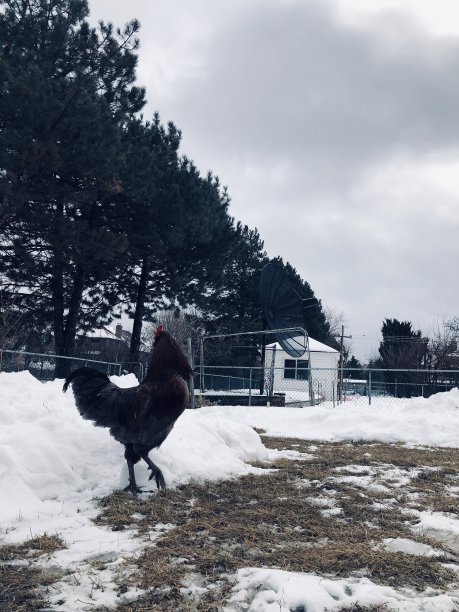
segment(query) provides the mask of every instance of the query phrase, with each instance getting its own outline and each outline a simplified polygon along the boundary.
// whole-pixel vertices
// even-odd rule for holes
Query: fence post
[[[190,381],[189,387],[190,397],[190,401],[189,406],[191,409],[195,409],[195,405],[194,382],[194,367],[192,349],[192,344],[191,337],[187,337],[187,351],[190,365],[193,372]],[[143,379],[143,365],[141,362],[140,364],[142,371],[142,381]]]
[[[371,405],[372,393],[372,387],[371,383],[372,383],[371,369],[367,372],[369,372],[368,379],[368,391],[369,405]]]
[[[202,395],[204,392],[204,359],[203,342],[203,338],[201,338],[200,341],[200,389]]]
[[[249,394],[248,405],[251,406],[252,392],[252,368],[250,368],[249,373]]]

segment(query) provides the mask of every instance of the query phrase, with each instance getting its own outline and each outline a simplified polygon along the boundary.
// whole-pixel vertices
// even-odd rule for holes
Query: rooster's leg
[[[136,449],[136,452],[138,452],[142,459],[147,463],[148,467],[152,472],[149,478],[150,481],[154,478],[158,489],[163,490],[161,491],[166,491],[167,489],[164,477],[160,468],[156,464],[152,462],[148,455],[148,451],[144,450]]]
[[[144,456],[146,457],[142,457],[147,464],[149,468],[152,472],[149,478],[151,481],[154,477],[158,489],[166,491],[167,489],[164,477],[162,472],[159,467],[155,464],[149,459],[148,455]]]
[[[134,467],[135,463],[139,460],[139,456],[134,452],[131,445],[126,445],[125,456],[128,468],[129,480],[129,485],[123,489],[126,491],[131,491],[134,496],[143,491],[139,488],[136,482],[135,475]]]

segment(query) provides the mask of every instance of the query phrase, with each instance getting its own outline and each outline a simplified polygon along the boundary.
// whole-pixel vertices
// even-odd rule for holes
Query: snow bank
[[[423,398],[415,398],[407,400],[399,400],[392,398],[374,398],[372,404],[348,402],[335,407],[330,402],[318,406],[302,408],[274,407],[207,407],[200,410],[206,414],[223,415],[227,418],[265,430],[269,436],[294,437],[313,440],[334,441],[357,440],[379,441],[389,443],[394,442],[432,446],[459,447],[459,389],[454,389],[449,392],[436,394],[427,399]]]
[[[450,513],[432,512],[425,511],[417,513],[419,517],[419,522],[413,526],[413,531],[418,532],[442,541],[454,554],[459,555],[459,517]]]
[[[95,525],[92,520],[98,512],[92,500],[128,483],[122,445],[111,438],[106,428],[97,428],[81,418],[75,406],[72,393],[62,394],[62,381],[40,383],[27,372],[10,374],[0,373],[0,540],[14,543],[45,532],[61,536],[67,548],[54,554],[50,563],[69,571],[50,598],[54,610],[83,610],[98,604],[110,606],[118,602],[115,577],[122,560],[138,553],[142,545],[134,537],[135,529],[116,532]],[[428,398],[399,401],[378,399],[370,406],[352,403],[334,408],[330,405],[304,408],[211,407],[185,412],[161,448],[150,455],[161,466],[169,487],[192,481],[215,480],[259,471],[247,465],[248,461],[262,461],[274,456],[263,445],[253,426],[264,429],[271,435],[323,440],[372,440],[455,447],[459,446],[459,390]],[[337,610],[357,603],[368,607],[386,604],[396,610],[454,610],[456,604],[450,595],[423,594],[376,585],[366,578],[332,580],[314,575],[267,569],[246,568],[239,571],[228,610],[262,611],[285,611],[305,608],[309,611]],[[458,551],[459,522],[451,516],[438,513],[419,512],[419,523],[412,527],[445,540],[453,553]],[[94,581],[100,580],[90,562],[99,559],[107,563],[101,590],[94,588]],[[415,554],[425,554],[408,541],[386,542],[390,546]],[[142,464],[135,469],[139,485],[153,488],[147,479],[150,474]],[[122,387],[137,384],[134,376],[111,378]],[[354,465],[345,470],[354,478],[360,476]],[[79,571],[79,582],[72,579],[73,573]],[[125,597],[135,597],[140,593],[128,592]],[[158,525],[153,530],[164,528]]]
[[[248,612],[287,612],[297,610],[305,610],[312,612],[336,611],[356,605],[374,608],[386,605],[392,610],[399,610],[405,612],[417,612],[421,610],[427,612],[447,612],[457,610],[455,599],[445,594],[438,595],[428,592],[424,595],[405,588],[403,593],[387,586],[378,585],[366,578],[344,579],[327,579],[321,576],[269,569],[244,568],[236,573],[237,583],[233,589],[233,594],[225,610],[233,612],[237,610]]]
[[[127,484],[127,475],[122,446],[110,436],[107,429],[94,427],[91,422],[83,420],[76,409],[72,392],[62,393],[62,381],[40,383],[28,372],[16,373],[0,373],[0,528],[6,529],[11,521],[24,524],[33,517],[49,515],[57,518],[62,512],[71,514],[73,506]],[[163,470],[168,487],[192,481],[216,480],[244,474],[255,470],[244,462],[255,460],[267,460],[268,453],[257,434],[248,426],[214,414],[203,414],[198,411],[186,411],[177,422],[171,434],[159,450],[151,452],[151,457]],[[139,485],[152,489],[146,466],[140,464],[135,467]],[[137,382],[133,374],[125,377],[113,377],[114,382],[122,386],[131,386]]]
[[[372,405],[348,403],[333,408],[330,404],[306,408],[244,407],[207,407],[197,411],[186,411],[177,422],[173,431],[161,448],[151,453],[152,458],[162,467],[168,486],[195,481],[213,480],[241,475],[254,470],[245,462],[267,460],[268,452],[252,427],[262,428],[272,435],[324,440],[373,440],[437,446],[459,447],[459,389],[425,399],[400,400],[377,398]],[[54,513],[65,503],[107,494],[110,490],[127,484],[127,475],[122,446],[111,437],[106,428],[97,428],[81,418],[75,407],[72,393],[62,394],[62,381],[40,383],[28,372],[0,374],[0,528],[15,519],[21,521],[44,512]],[[143,463],[135,467],[139,484],[153,488],[148,481],[149,473]],[[133,375],[112,378],[119,386],[133,386],[137,381]]]

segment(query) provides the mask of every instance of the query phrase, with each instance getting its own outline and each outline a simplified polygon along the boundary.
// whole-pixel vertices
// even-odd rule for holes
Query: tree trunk
[[[138,367],[142,326],[145,307],[145,302],[147,293],[148,279],[150,272],[150,260],[148,256],[143,259],[140,278],[137,292],[132,334],[130,346],[128,370],[137,374],[139,374]]]
[[[64,302],[63,279],[63,267],[61,261],[56,261],[54,266],[53,277],[51,283],[52,300],[53,310],[53,321],[54,343],[55,353],[58,354],[63,344],[64,338]]]
[[[85,270],[79,265],[77,265],[74,280],[73,287],[69,303],[69,307],[64,330],[58,344],[58,340],[56,337],[56,350],[57,354],[67,357],[73,357],[75,349],[76,334],[82,298],[85,284],[86,274]],[[69,359],[56,359],[55,378],[64,378],[69,374],[72,369],[72,361]]]
[[[63,203],[59,201],[54,220],[54,240],[51,251],[53,258],[53,264],[52,277],[50,282],[52,299],[53,315],[54,348],[56,354],[59,354],[64,340],[64,271],[62,247],[63,241],[63,233],[62,226],[64,211]]]

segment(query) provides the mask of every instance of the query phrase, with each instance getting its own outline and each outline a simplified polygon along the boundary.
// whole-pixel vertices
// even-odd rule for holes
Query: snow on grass
[[[369,441],[376,440],[387,443],[393,442],[434,446],[459,447],[459,389],[454,389],[449,392],[436,394],[427,399],[423,398],[414,398],[410,400],[398,400],[394,398],[374,398],[371,405],[364,403],[344,403],[334,407],[330,402],[317,406],[301,408],[275,407],[203,407],[202,411],[209,414],[220,414],[239,422],[263,429],[270,436],[304,438],[302,439],[327,441],[364,440]]]
[[[111,438],[107,429],[95,427],[78,415],[71,392],[62,394],[62,380],[41,384],[27,372],[10,374],[0,373],[0,543],[12,544],[46,533],[61,537],[67,547],[54,553],[47,562],[48,567],[64,572],[64,576],[51,590],[50,606],[56,610],[78,610],[99,605],[109,606],[138,597],[141,591],[128,590],[120,600],[116,590],[119,573],[128,571],[123,561],[136,557],[147,544],[136,539],[136,528],[115,531],[96,525],[93,521],[99,511],[93,501],[128,483],[122,445]],[[208,407],[184,413],[161,448],[150,454],[162,469],[168,486],[215,481],[263,471],[247,464],[282,458],[298,461],[309,461],[319,448],[310,444],[306,453],[295,450],[269,451],[252,427],[263,429],[271,436],[327,441],[364,440],[459,448],[459,390],[428,398],[399,401],[376,398],[371,406],[354,403],[333,407],[329,404],[307,408],[225,407]],[[455,610],[452,596],[398,591],[375,584],[365,578],[330,580],[311,574],[249,568],[238,571],[229,610],[309,610],[331,610],[354,604],[374,606],[386,603],[395,610]],[[406,486],[419,473],[414,469],[372,463],[371,467],[351,465],[336,471],[336,481],[389,491]],[[414,529],[448,542],[450,550],[458,552],[459,519],[446,513],[418,512],[419,522]],[[139,485],[152,489],[145,466],[140,464],[135,467]],[[326,504],[324,497],[323,510],[333,520],[333,513],[341,512],[332,499]],[[121,386],[133,386],[138,382],[131,376],[111,378]],[[163,531],[164,526],[152,524],[149,543]],[[409,546],[408,554],[416,554],[410,544],[393,542],[387,546]]]
[[[431,512],[424,511],[415,513],[419,516],[419,521],[413,529],[413,530],[435,538],[441,541],[451,550],[457,555],[459,555],[459,513],[453,515],[449,513]]]
[[[233,594],[225,611],[264,612],[288,612],[305,609],[309,612],[331,612],[356,605],[373,609],[379,606],[387,605],[392,610],[407,612],[451,612],[457,610],[457,601],[448,595],[436,595],[431,592],[420,594],[411,589],[407,589],[402,592],[387,586],[378,585],[366,578],[344,579],[328,579],[312,574],[304,574],[273,569],[246,568],[237,572],[237,583],[233,589]]]
[[[75,610],[84,605],[112,605],[117,601],[114,582],[119,563],[142,549],[133,531],[115,532],[95,525],[92,520],[98,513],[93,500],[127,484],[127,475],[122,446],[110,436],[107,429],[94,427],[92,423],[82,419],[75,407],[72,393],[62,394],[62,381],[40,383],[28,372],[0,374],[0,543],[13,544],[44,533],[59,535],[67,547],[54,554],[47,564],[68,574],[55,587],[56,595],[50,597],[55,610]],[[199,482],[229,478],[260,470],[247,465],[246,461],[264,461],[268,459],[268,452],[257,433],[247,425],[225,420],[222,416],[204,415],[197,411],[186,411],[177,422],[169,437],[160,449],[150,454],[161,467],[169,487],[195,481]],[[137,480],[140,486],[152,489],[147,468],[140,464],[136,468]],[[137,385],[136,378],[130,376],[112,379],[121,386]],[[93,569],[93,563],[104,563],[103,575]],[[133,593],[124,593],[123,599],[129,599]]]
[[[379,465],[369,467],[365,466],[357,466],[351,465],[337,468],[334,470],[341,473],[350,471],[350,475],[343,475],[329,480],[339,483],[352,484],[358,488],[367,489],[384,493],[389,493],[391,488],[401,488],[409,484],[420,473],[420,469],[416,468],[402,468],[384,464],[377,464]]]
[[[387,550],[395,552],[400,552],[406,554],[434,557],[441,556],[445,553],[435,549],[432,546],[406,538],[387,538],[383,540],[383,547]]]
[[[42,523],[45,529],[49,529],[49,520],[61,522],[72,516],[79,510],[86,510],[91,499],[105,495],[114,489],[127,485],[127,475],[122,446],[109,435],[108,429],[95,427],[91,422],[82,419],[75,407],[72,393],[62,394],[62,381],[40,383],[28,372],[10,374],[0,373],[0,488],[0,527],[8,532],[10,542],[30,536],[30,530]],[[217,415],[203,414],[199,411],[186,411],[177,422],[172,432],[161,448],[150,454],[162,469],[168,486],[195,481],[215,480],[249,473],[254,470],[245,462],[267,460],[268,453],[256,432],[248,426]],[[136,468],[139,484],[152,488],[148,480],[149,473],[142,461]],[[125,381],[114,376],[115,383],[127,386],[137,383],[132,375]]]

